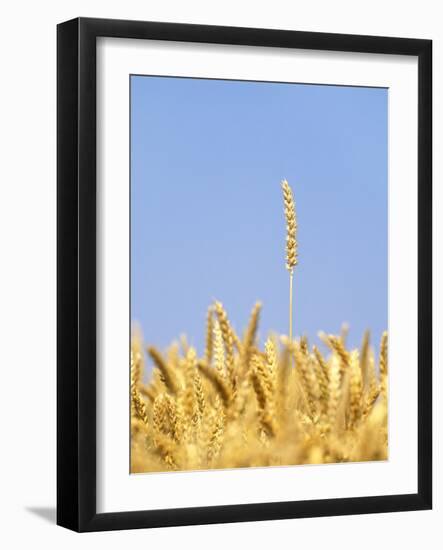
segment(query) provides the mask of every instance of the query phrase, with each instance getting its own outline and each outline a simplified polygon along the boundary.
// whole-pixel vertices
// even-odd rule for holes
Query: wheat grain
[[[328,416],[328,420],[329,426],[334,426],[336,421],[337,409],[338,409],[340,394],[340,362],[334,354],[331,359],[331,362],[329,370],[329,389]]]
[[[232,385],[235,386],[234,357],[233,332],[226,313],[221,302],[216,301],[214,305],[221,331],[225,349],[226,367],[227,373]]]
[[[257,330],[261,308],[261,305],[258,301],[254,306],[254,307],[251,313],[250,319],[245,333],[243,347],[243,359],[244,369],[247,371],[249,367],[249,362],[255,343]]]
[[[286,221],[286,267],[290,273],[297,264],[297,226],[295,204],[292,191],[287,180],[283,180],[281,184],[283,192],[284,205],[284,209]]]
[[[209,367],[202,362],[198,363],[199,369],[206,378],[211,382],[221,398],[225,406],[228,407],[230,403],[231,399],[231,393],[226,383],[222,377],[213,369]]]
[[[162,380],[169,391],[173,394],[177,393],[177,385],[172,371],[164,360],[160,352],[156,348],[152,346],[148,348],[148,352],[153,360],[155,365],[159,370],[161,374]]]
[[[353,428],[360,417],[362,410],[362,374],[360,366],[358,351],[354,350],[350,355],[350,397],[349,418],[348,420],[350,428]]]
[[[219,322],[218,320],[215,320],[213,328],[213,348],[214,362],[214,366],[219,375],[224,378],[226,373],[225,370],[225,355],[224,348],[223,337]],[[205,363],[208,365],[210,363]]]
[[[133,408],[136,417],[138,417],[146,426],[148,423],[148,418],[146,406],[137,390],[133,390],[132,395],[132,400]]]
[[[388,345],[387,332],[383,332],[380,345],[379,368],[381,381],[380,382],[382,395],[386,399],[387,388],[388,364]]]
[[[152,413],[152,418],[154,429],[158,432],[168,433],[167,416],[167,408],[165,398],[163,394],[160,394],[155,397],[153,404]]]
[[[213,349],[213,334],[214,330],[213,325],[214,325],[213,320],[213,309],[210,305],[207,312],[206,335],[205,359],[206,365],[210,365],[212,361]]]

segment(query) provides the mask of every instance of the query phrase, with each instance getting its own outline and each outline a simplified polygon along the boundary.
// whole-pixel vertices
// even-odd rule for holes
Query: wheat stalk
[[[165,385],[170,391],[174,395],[177,391],[177,385],[172,370],[163,358],[160,352],[154,347],[150,346],[147,350],[149,354],[153,360],[155,365],[160,372],[161,378]]]
[[[388,358],[388,336],[386,330],[382,335],[380,346],[379,367],[380,374],[381,380],[381,392],[385,398],[386,397],[387,385],[387,378],[388,370],[387,372]]]
[[[132,391],[132,403],[134,412],[136,417],[137,417],[146,425],[148,424],[148,420],[147,409],[145,404],[138,391],[136,389]]]
[[[297,247],[297,226],[295,206],[292,190],[285,178],[281,183],[283,194],[284,210],[286,221],[286,267],[289,272],[289,279],[290,283],[289,294],[289,340],[292,341],[293,323],[293,277],[294,267],[298,264]]]
[[[245,333],[243,345],[243,355],[244,367],[248,371],[250,359],[252,354],[255,343],[261,308],[261,303],[257,302],[254,307],[251,313],[250,319]]]
[[[268,338],[265,343],[265,351],[268,367],[272,377],[274,377],[277,369],[277,354],[275,342],[272,338]]]
[[[214,323],[213,330],[213,361],[215,368],[221,377],[224,378],[225,376],[225,353],[224,348],[223,337],[222,333],[218,319],[216,319]],[[208,366],[210,364],[205,361]]]
[[[226,312],[221,302],[216,301],[214,305],[215,309],[221,331],[225,349],[226,369],[233,388],[235,385],[234,362],[234,343],[233,332]]]
[[[197,365],[202,374],[205,376],[214,387],[222,399],[225,406],[228,407],[231,399],[231,394],[229,389],[223,378],[219,374],[216,370],[210,368],[203,362],[199,362]]]
[[[212,360],[213,350],[214,345],[213,340],[213,309],[211,305],[208,309],[207,313],[206,336],[205,358],[206,364],[210,365]]]

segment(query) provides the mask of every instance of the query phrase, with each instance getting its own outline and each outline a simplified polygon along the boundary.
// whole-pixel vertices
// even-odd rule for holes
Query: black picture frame
[[[364,36],[152,22],[79,18],[59,24],[57,30],[57,141],[57,463],[57,524],[78,532],[295,518],[431,509],[432,505],[432,180],[432,44],[430,40]],[[97,37],[110,37],[288,48],[418,56],[418,392],[418,490],[416,494],[252,504],[111,513],[96,513],[96,254],[96,41]]]

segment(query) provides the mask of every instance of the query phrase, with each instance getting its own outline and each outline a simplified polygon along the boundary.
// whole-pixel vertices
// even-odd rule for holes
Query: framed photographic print
[[[432,504],[432,298],[431,169],[432,43],[426,40],[81,18],[58,25],[58,524],[74,530],[89,531],[429,509]]]

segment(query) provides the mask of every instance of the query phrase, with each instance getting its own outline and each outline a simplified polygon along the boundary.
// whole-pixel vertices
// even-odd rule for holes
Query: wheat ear
[[[254,307],[251,314],[249,323],[244,336],[243,353],[244,368],[247,372],[249,368],[249,363],[255,343],[261,308],[261,303],[257,302]]]
[[[235,387],[234,362],[234,353],[233,332],[226,312],[221,302],[216,301],[214,305],[219,324],[222,334],[225,350],[226,370],[233,387]]]
[[[297,255],[297,226],[295,206],[292,190],[285,178],[281,183],[283,194],[285,218],[286,218],[286,267],[289,272],[290,279],[289,300],[289,340],[292,341],[293,317],[293,271],[298,262]]]
[[[386,399],[387,385],[388,361],[388,336],[386,330],[382,335],[380,346],[379,366],[380,378],[381,392]]]
[[[210,365],[212,360],[213,350],[214,345],[213,340],[213,309],[211,305],[208,309],[207,313],[206,336],[205,359],[206,365]]]
[[[211,383],[220,396],[225,406],[228,407],[231,399],[231,393],[225,381],[216,370],[210,368],[203,362],[198,362],[197,366],[200,371]]]
[[[163,358],[160,352],[154,347],[150,345],[147,350],[153,361],[155,365],[158,369],[160,373],[161,378],[168,390],[173,394],[177,394],[177,386],[176,382],[174,378],[174,372],[170,368]]]

